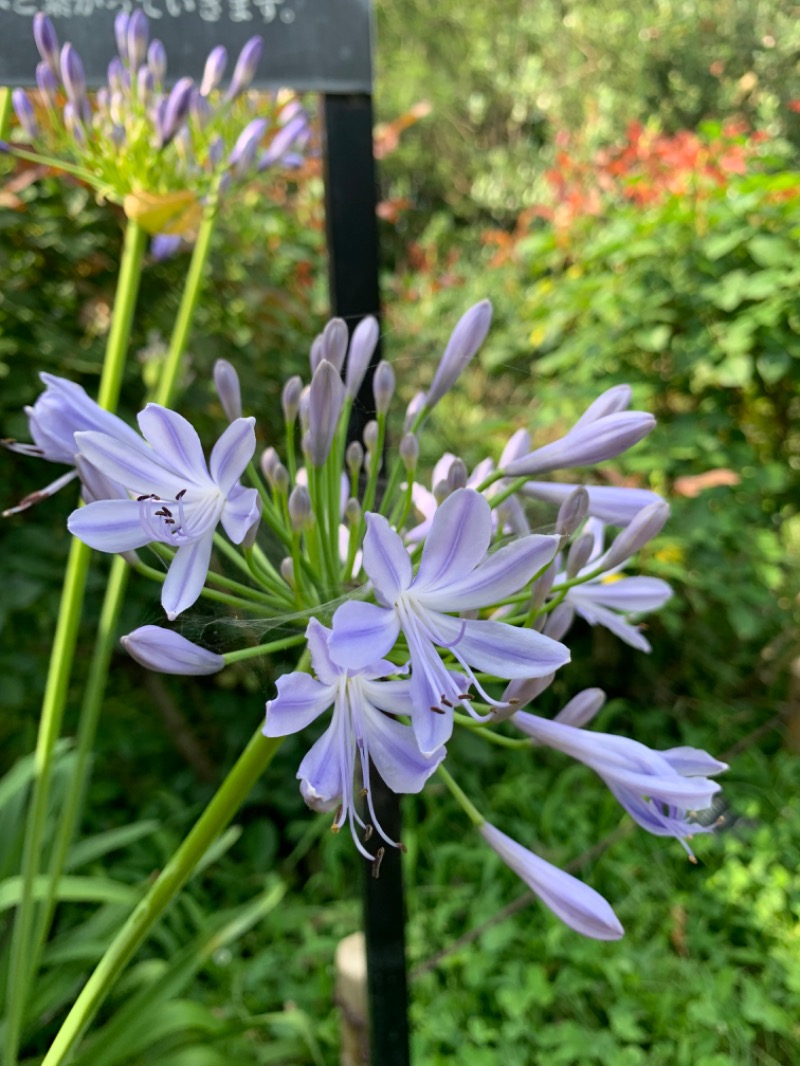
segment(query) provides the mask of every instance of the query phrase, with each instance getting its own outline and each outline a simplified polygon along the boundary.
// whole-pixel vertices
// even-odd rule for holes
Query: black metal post
[[[380,315],[378,267],[377,184],[372,140],[373,118],[370,94],[323,96],[327,244],[332,311],[346,320],[351,331],[366,314]],[[397,849],[387,845],[381,862],[374,869],[365,865],[364,910],[370,1013],[370,1045],[372,1066],[406,1066],[410,1063],[407,976],[405,949],[405,915],[401,855]],[[373,766],[370,771],[374,806],[382,827],[395,841],[401,838],[400,798],[388,789]],[[366,422],[375,415],[371,378],[380,356],[379,346],[354,406],[349,433],[352,440],[360,438]],[[376,834],[370,846],[381,846]]]

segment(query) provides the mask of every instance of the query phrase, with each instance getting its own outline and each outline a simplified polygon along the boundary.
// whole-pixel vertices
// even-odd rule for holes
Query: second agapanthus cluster
[[[365,318],[349,337],[345,322],[333,319],[311,347],[310,381],[292,377],[283,388],[284,458],[270,446],[255,468],[255,419],[243,416],[240,383],[231,364],[218,362],[214,380],[228,423],[207,460],[195,429],[178,413],[150,404],[139,416],[140,433],[101,411],[77,386],[52,378],[29,414],[34,444],[14,447],[72,467],[81,480],[86,504],[69,519],[70,530],[93,548],[126,554],[133,568],[162,582],[162,604],[173,621],[202,596],[281,626],[281,640],[219,654],[189,641],[174,630],[147,625],[123,638],[129,654],[150,668],[180,674],[209,674],[235,661],[296,644],[305,648],[299,669],[280,678],[267,710],[264,733],[272,738],[296,733],[330,712],[328,724],[297,769],[302,794],[310,808],[333,813],[333,829],[348,828],[359,852],[378,865],[385,846],[403,846],[384,832],[373,806],[373,773],[397,793],[417,793],[438,770],[486,841],[561,919],[585,935],[610,940],[623,934],[612,908],[594,891],[492,827],[443,766],[453,729],[466,728],[488,739],[513,730],[521,744],[554,748],[592,767],[633,818],[650,832],[686,840],[703,829],[694,814],[710,805],[723,764],[695,748],[653,751],[633,740],[586,729],[605,701],[601,689],[579,691],[553,720],[526,710],[571,660],[565,639],[576,617],[610,630],[633,649],[649,650],[636,619],[666,602],[671,593],[664,581],[624,573],[634,555],[660,531],[669,513],[666,503],[650,491],[539,480],[545,473],[596,466],[640,442],[655,424],[650,414],[629,409],[631,390],[620,385],[603,392],[563,437],[533,449],[527,430],[515,432],[496,461],[489,457],[470,472],[460,457],[443,456],[424,486],[419,469],[419,436],[431,412],[476,353],[490,326],[491,308],[485,300],[466,313],[456,327],[430,384],[408,407],[396,448],[388,430],[395,380],[391,365],[381,361],[371,377],[375,416],[357,440],[348,439],[351,412],[376,349],[378,325]],[[553,533],[531,532],[526,511],[528,498],[554,505]]]
[[[155,251],[163,253],[182,235],[190,236],[198,225],[204,201],[232,182],[273,166],[294,167],[300,164],[310,136],[308,117],[293,93],[253,97],[248,92],[262,56],[262,38],[255,36],[244,45],[227,86],[222,85],[228,62],[227,50],[219,45],[210,52],[200,85],[182,76],[170,88],[166,50],[158,39],[150,39],[148,18],[139,10],[119,13],[115,20],[117,54],[109,61],[106,85],[90,94],[80,56],[71,43],[60,46],[53,24],[43,12],[33,16],[33,34],[41,58],[36,71],[37,89],[29,93],[17,88],[12,95],[14,110],[31,150],[16,144],[10,148],[29,158],[40,157],[71,171],[94,186],[102,196],[123,205],[127,214],[152,234],[163,237]]]

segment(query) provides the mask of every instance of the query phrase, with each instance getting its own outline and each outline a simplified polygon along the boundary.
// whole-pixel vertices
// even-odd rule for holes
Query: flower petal
[[[160,461],[174,470],[176,474],[195,484],[208,482],[208,472],[200,438],[191,423],[178,413],[155,403],[148,403],[137,418],[142,433]]]
[[[661,501],[661,497],[656,493],[646,489],[609,486],[599,486],[585,485],[589,498],[589,514],[615,526],[626,526],[644,506]],[[520,489],[523,495],[540,499],[559,505],[579,486],[574,484],[529,481]]]
[[[223,657],[195,644],[176,632],[155,625],[145,625],[122,637],[121,643],[130,656],[139,663],[149,669],[175,675],[208,675],[222,670],[226,664]]]
[[[220,517],[220,521],[227,535],[234,544],[241,544],[247,534],[261,514],[261,502],[257,490],[235,485],[230,491]]]
[[[333,631],[328,643],[329,654],[336,664],[354,670],[365,668],[389,652],[397,639],[400,627],[396,613],[392,610],[368,603],[350,600],[338,608],[333,617]]]
[[[497,602],[520,590],[542,569],[553,559],[560,544],[559,536],[545,536],[535,534],[517,539],[494,553],[461,580],[457,580],[445,587],[429,592],[423,589],[417,592],[417,600],[425,606],[437,610],[452,612],[484,607]]]
[[[154,493],[162,497],[174,499],[180,491],[187,488],[187,479],[160,463],[155,453],[143,444],[138,448],[131,447],[130,443],[117,440],[109,435],[92,431],[75,433],[75,438],[78,449],[97,469],[107,477],[123,486],[135,496]]]
[[[229,495],[252,459],[256,449],[255,418],[237,418],[230,424],[217,441],[212,450],[209,465],[211,477],[225,495]]]
[[[585,936],[602,940],[618,939],[625,933],[609,904],[593,889],[537,856],[485,821],[480,827],[481,835],[503,860],[562,921]]]
[[[660,579],[648,577],[630,577],[608,582],[601,581],[576,587],[568,592],[568,598],[578,606],[587,603],[592,605],[599,604],[610,609],[638,614],[659,609],[672,597],[672,590],[666,582]]]
[[[436,591],[450,584],[462,581],[482,561],[488,549],[492,531],[491,509],[484,497],[473,490],[464,488],[454,491],[436,511],[425,543],[419,568],[413,587],[415,593]]]
[[[427,756],[420,752],[413,729],[381,713],[375,708],[365,704],[362,725],[368,746],[369,754],[382,777],[391,790],[397,793],[418,793],[446,755],[444,747],[439,747]]]
[[[278,696],[266,703],[266,721],[262,731],[265,736],[272,737],[286,736],[302,730],[333,704],[335,693],[334,686],[321,683],[305,673],[295,672],[281,677],[277,680]]]
[[[181,613],[196,602],[203,588],[208,571],[213,542],[213,530],[209,530],[207,534],[192,542],[180,547],[170,565],[162,591],[161,601],[169,619],[173,620]]]
[[[368,513],[366,517],[367,529],[363,544],[363,566],[373,583],[377,598],[387,606],[393,605],[400,594],[409,587],[412,577],[412,566],[410,558],[401,538],[391,527],[386,519],[378,514]]]
[[[352,767],[345,762],[346,752],[342,745],[335,716],[330,726],[314,744],[301,762],[296,775],[301,781],[300,791],[307,805],[314,810],[321,812],[334,810],[342,800],[348,774],[352,773]]]
[[[458,658],[462,658],[473,667],[503,678],[533,678],[547,675],[571,660],[569,650],[563,645],[531,629],[514,627],[501,622],[483,620],[464,620],[430,612],[428,618],[431,630],[442,638],[441,644],[449,647]]]
[[[623,616],[607,608],[591,603],[575,600],[572,605],[580,616],[591,625],[601,625],[633,648],[647,653],[651,652],[651,646],[638,627],[626,621]],[[559,607],[568,606],[566,602]]]
[[[134,500],[104,500],[91,503],[73,512],[66,521],[70,532],[92,548],[107,552],[122,552],[145,546],[153,540],[152,534],[144,529],[141,523],[141,508]]]

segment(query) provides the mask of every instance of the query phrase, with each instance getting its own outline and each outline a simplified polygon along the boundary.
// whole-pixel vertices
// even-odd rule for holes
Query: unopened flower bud
[[[232,422],[242,417],[241,389],[237,372],[231,363],[223,359],[218,359],[214,366],[214,380],[216,390],[226,417]]]
[[[559,510],[556,522],[556,533],[563,537],[571,537],[587,516],[589,507],[589,494],[585,487],[580,486],[566,498]]]
[[[220,671],[225,665],[224,658],[197,645],[175,632],[158,626],[146,625],[121,638],[121,643],[130,656],[140,664],[151,670],[177,675],[208,675]]]
[[[275,492],[284,496],[288,491],[290,482],[289,474],[287,468],[279,460],[274,466],[272,472],[272,484]]]
[[[408,473],[413,474],[416,468],[419,456],[419,444],[417,436],[412,433],[406,433],[401,440],[399,447],[399,451],[401,459]]]
[[[585,726],[593,719],[605,703],[606,695],[604,691],[598,688],[589,688],[579,693],[569,701],[555,717],[555,721],[578,728]]]
[[[637,411],[620,411],[574,427],[563,437],[528,454],[506,465],[503,471],[510,477],[524,476],[533,477],[555,470],[572,467],[591,466],[617,456],[637,443],[653,429],[656,423],[652,415]]]
[[[452,462],[448,471],[447,478],[448,483],[451,492],[466,487],[468,474],[466,466],[462,459],[455,457]]]
[[[275,467],[280,461],[278,454],[274,447],[270,446],[263,451],[260,460],[260,464],[262,472],[269,484],[273,486],[273,472]]]
[[[244,550],[249,550],[256,544],[258,531],[260,527],[261,519],[261,513],[253,523],[247,531],[242,541],[241,546]],[[259,502],[259,510],[260,508],[260,500]]]
[[[425,408],[426,402],[426,394],[423,392],[418,392],[409,403],[406,410],[403,426],[403,432],[409,432],[414,425],[420,412]]]
[[[36,77],[37,85],[43,101],[48,107],[52,108],[56,107],[58,88],[58,77],[53,72],[47,63],[42,62],[37,65],[36,72]]]
[[[502,695],[502,701],[506,706],[496,708],[493,712],[492,722],[505,721],[515,713],[538,697],[554,680],[555,674],[551,673],[542,677],[529,679],[514,679],[507,686]]]
[[[348,397],[352,399],[357,395],[376,349],[379,337],[379,326],[376,318],[372,316],[367,316],[358,323],[351,338],[346,367],[346,388]]]
[[[29,139],[34,140],[38,135],[38,125],[36,121],[35,112],[26,92],[21,89],[14,89],[12,93],[12,104],[17,118],[21,127]]]
[[[108,64],[107,75],[108,85],[112,95],[116,92],[122,92],[126,84],[125,77],[127,73],[120,58],[115,56]]]
[[[200,92],[203,97],[208,96],[221,82],[227,63],[227,51],[224,46],[220,45],[212,49],[207,58],[200,87]]]
[[[329,453],[337,428],[344,400],[344,386],[337,368],[323,358],[313,375],[310,387],[309,406],[309,426],[311,463],[317,467],[323,466]]]
[[[388,410],[395,388],[395,373],[390,363],[381,360],[376,369],[373,379],[373,392],[375,404],[375,410],[378,415],[385,414]]]
[[[127,58],[131,70],[136,70],[144,60],[147,52],[147,45],[149,34],[149,27],[148,20],[143,11],[137,9],[129,17],[127,28]]]
[[[155,38],[150,44],[147,53],[147,64],[152,73],[155,83],[159,86],[163,84],[166,75],[167,67],[167,57],[166,50],[162,42]]]
[[[365,426],[363,432],[363,439],[365,447],[368,453],[372,453],[377,446],[379,437],[379,427],[377,421],[372,418]]]
[[[60,73],[59,64],[59,43],[55,29],[49,17],[40,11],[34,15],[33,24],[33,33],[36,46],[41,57],[53,75],[58,78]]]
[[[311,462],[311,437],[310,430],[306,429],[303,433],[301,439],[301,450],[307,462]],[[301,403],[301,418],[302,420],[303,409]]]
[[[249,87],[254,77],[263,52],[263,42],[261,36],[254,36],[247,41],[243,47],[237,60],[230,86],[226,95],[229,100],[234,99]]]
[[[651,540],[660,533],[670,513],[669,505],[664,501],[658,501],[647,506],[637,513],[626,528],[619,533],[602,559],[602,565],[605,570],[611,570],[621,565],[634,555]]]
[[[569,629],[574,618],[574,609],[567,603],[565,602],[558,605],[547,617],[542,632],[553,640],[560,641]]]
[[[189,113],[192,121],[200,130],[207,125],[213,114],[213,110],[207,99],[195,89],[192,93],[189,105]],[[226,148],[224,139],[218,135],[211,140],[207,152],[208,165],[212,169],[216,169],[223,160]]]
[[[442,478],[433,488],[433,493],[438,505],[441,505],[444,501],[451,493],[451,489],[447,478]]]
[[[361,506],[359,501],[355,497],[350,497],[347,502],[344,514],[345,520],[351,527],[355,527],[359,523],[361,516]]]
[[[483,300],[468,310],[458,322],[449,340],[426,396],[425,406],[430,410],[455,383],[465,368],[477,352],[487,335],[492,320],[492,306],[488,300]]]
[[[312,342],[309,353],[309,360],[312,376],[315,371],[324,357],[324,343],[322,334],[318,334]]]
[[[594,539],[592,535],[587,533],[582,535],[573,542],[568,553],[566,569],[567,575],[569,579],[573,578],[581,571],[588,561],[592,553],[594,546]]]
[[[302,380],[298,374],[287,380],[282,390],[281,400],[285,421],[289,426],[293,426],[298,414],[301,393],[303,388]]]
[[[533,582],[531,587],[530,608],[533,611],[539,611],[547,599],[553,585],[556,575],[556,567],[554,562]]]
[[[238,136],[227,162],[236,175],[241,178],[253,166],[257,150],[260,142],[263,137],[267,127],[267,123],[265,119],[258,118],[251,121]]]
[[[309,137],[309,126],[308,119],[304,113],[290,121],[282,128],[275,133],[267,149],[260,155],[258,163],[258,170],[262,171],[280,162],[289,165],[290,154],[289,150],[292,146],[301,147]]]
[[[124,62],[128,60],[128,47],[127,38],[129,18],[128,13],[123,11],[118,13],[115,17],[114,24],[114,30],[117,47],[120,59]]]
[[[152,96],[155,86],[155,80],[152,71],[149,66],[143,64],[138,70],[136,82],[137,86],[137,95],[139,100],[145,102]]]
[[[360,442],[356,441],[352,441],[347,447],[346,452],[346,463],[353,484],[357,484],[361,473],[364,457],[364,450]]]
[[[573,426],[573,430],[586,425],[608,415],[627,410],[631,402],[632,391],[629,385],[621,384],[610,388],[597,397]]]
[[[309,427],[310,407],[310,386],[304,386],[300,393],[298,408],[298,412],[301,428],[306,433]]]
[[[86,144],[86,133],[83,124],[72,103],[68,102],[64,105],[63,112],[63,120],[66,130],[78,145],[83,146]]]
[[[86,82],[83,64],[79,55],[71,43],[66,43],[61,50],[60,63],[61,79],[64,85],[69,101],[73,106],[76,114],[81,114],[83,102],[86,98]]]
[[[168,145],[173,139],[186,118],[194,86],[191,78],[185,76],[177,82],[171,91],[166,103],[163,115],[159,124],[159,141],[162,148]]]
[[[289,514],[293,532],[298,533],[305,529],[309,524],[312,514],[312,507],[310,495],[307,488],[303,485],[296,485],[289,496],[288,503]]]
[[[279,568],[280,573],[284,580],[292,589],[296,589],[296,583],[293,560],[289,557],[285,557],[281,562]]]
[[[340,374],[343,368],[348,342],[348,331],[346,323],[340,318],[333,318],[326,325],[321,336],[322,340],[323,357],[333,365]]]

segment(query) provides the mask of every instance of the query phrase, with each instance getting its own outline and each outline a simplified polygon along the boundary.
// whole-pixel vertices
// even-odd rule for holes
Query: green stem
[[[306,642],[305,634],[297,634],[292,636],[280,639],[266,644],[241,649],[223,654],[226,664],[230,664],[266,655],[298,645]]]
[[[465,812],[474,826],[480,827],[486,820],[471,802],[463,791],[443,765],[440,765],[437,771],[444,781],[451,793]],[[41,1065],[47,1066],[47,1060]]]
[[[53,769],[54,753],[62,722],[87,578],[90,548],[75,539],[71,545],[65,576],[56,631],[42,706],[35,758],[37,773],[27,819],[22,864],[22,888],[19,908],[16,913],[11,943],[4,1062],[8,1066],[16,1063],[33,963],[39,953],[39,946],[31,941],[36,907],[33,891],[39,869]],[[138,290],[146,241],[145,232],[135,222],[129,222],[126,231],[113,314],[98,395],[98,403],[109,411],[117,406]]]
[[[10,88],[4,86],[0,88],[0,140],[6,140],[9,131],[10,119],[12,108],[12,98]]]
[[[191,875],[197,864],[235,815],[255,783],[271,762],[283,738],[266,739],[259,730],[253,737],[200,818],[143,899],[136,907],[101,959],[61,1027],[49,1051],[42,1062],[42,1066],[56,1066],[65,1062],[105,999],[108,993],[128,962]]]

